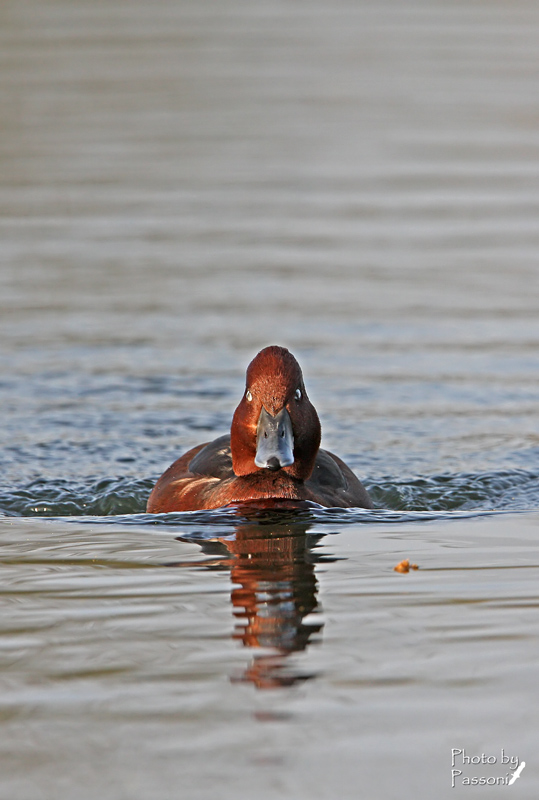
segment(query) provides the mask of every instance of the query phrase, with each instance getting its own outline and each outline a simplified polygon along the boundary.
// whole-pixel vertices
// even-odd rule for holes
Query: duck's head
[[[294,357],[286,348],[271,346],[264,349],[253,359],[247,370],[245,393],[234,414],[231,430],[231,448],[234,473],[239,476],[251,474],[263,470],[276,471],[282,469],[295,478],[305,480],[311,475],[321,440],[321,429],[318,416],[306,393],[300,366]]]

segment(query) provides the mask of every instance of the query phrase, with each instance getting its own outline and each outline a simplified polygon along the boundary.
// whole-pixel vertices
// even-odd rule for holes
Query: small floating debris
[[[402,573],[407,573],[411,570],[418,570],[418,565],[410,563],[409,559],[406,559],[398,563],[394,568],[394,571]]]

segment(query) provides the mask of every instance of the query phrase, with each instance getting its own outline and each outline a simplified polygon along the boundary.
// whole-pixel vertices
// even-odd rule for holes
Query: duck
[[[368,492],[350,468],[336,455],[321,448],[321,427],[318,415],[306,392],[302,371],[297,360],[286,347],[268,346],[258,353],[247,368],[245,390],[233,416],[230,433],[192,448],[173,463],[156,482],[147,501],[147,513],[159,513],[213,509],[244,504],[259,505],[264,508],[310,505],[345,508],[374,508]]]

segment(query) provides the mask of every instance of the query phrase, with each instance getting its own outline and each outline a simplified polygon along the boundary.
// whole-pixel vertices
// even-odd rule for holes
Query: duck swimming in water
[[[321,428],[317,412],[307,396],[300,366],[295,358],[286,348],[270,345],[257,354],[247,369],[245,392],[234,414],[230,433],[191,449],[172,464],[158,480],[149,497],[147,508],[149,513],[210,509],[242,503],[259,503],[265,507],[291,505],[307,501],[327,507],[351,507],[372,508],[373,504],[366,490],[350,468],[338,456],[320,448]]]

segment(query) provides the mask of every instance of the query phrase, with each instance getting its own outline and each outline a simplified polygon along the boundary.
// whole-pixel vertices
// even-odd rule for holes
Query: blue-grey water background
[[[12,800],[154,800],[373,798],[539,795],[538,667],[539,657],[539,6],[532,1],[316,0],[310,3],[189,0],[25,0],[0,6],[0,533],[0,797]],[[183,450],[226,432],[244,385],[244,368],[260,347],[283,344],[297,355],[322,422],[324,445],[346,459],[374,495],[377,511],[321,511],[297,516],[240,518],[232,511],[152,516],[143,513],[152,482]],[[496,764],[463,769],[463,775],[506,776],[500,750],[527,763],[514,787],[451,787],[451,748],[496,757]],[[420,569],[399,575],[392,567],[407,557]]]

